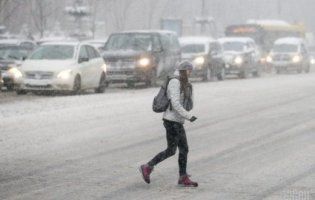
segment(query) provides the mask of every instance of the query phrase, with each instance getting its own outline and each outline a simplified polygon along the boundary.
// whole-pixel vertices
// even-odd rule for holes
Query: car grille
[[[276,61],[291,61],[291,56],[286,54],[278,54],[274,56],[273,60]]]
[[[27,84],[25,85],[27,88],[36,89],[51,89],[52,87],[52,85],[40,85],[42,86],[36,85]]]
[[[110,67],[117,68],[134,68],[136,63],[135,59],[133,58],[108,58],[107,60],[106,58],[106,62]]]
[[[134,71],[128,70],[118,70],[120,71],[114,70],[116,71],[108,71],[108,75],[133,75],[134,73]]]
[[[40,80],[52,79],[54,75],[54,73],[52,72],[25,72],[25,75],[27,79],[31,79]]]

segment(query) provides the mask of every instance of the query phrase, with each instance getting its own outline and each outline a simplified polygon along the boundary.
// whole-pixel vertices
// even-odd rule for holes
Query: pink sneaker
[[[153,169],[153,167],[151,167],[147,164],[143,165],[141,165],[139,171],[140,169],[140,171],[145,182],[149,184],[150,182],[150,174],[152,173]]]
[[[181,175],[178,181],[178,185],[184,187],[198,187],[198,183],[190,180],[188,175],[183,175],[182,177]]]

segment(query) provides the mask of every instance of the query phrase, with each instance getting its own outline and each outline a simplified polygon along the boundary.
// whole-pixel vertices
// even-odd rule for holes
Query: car
[[[19,46],[25,49],[32,50],[34,50],[36,47],[37,46],[35,42],[31,40],[17,39],[1,39],[0,42],[0,47],[15,46]]]
[[[104,40],[99,39],[95,40],[97,39],[93,40],[89,40],[83,41],[92,45],[99,50],[100,53],[103,53],[105,49],[105,46],[107,39],[102,39]]]
[[[53,42],[43,44],[26,59],[19,69],[14,68],[14,73],[16,81],[16,92],[20,95],[28,92],[49,91],[55,91],[70,92],[77,95],[81,90],[94,89],[96,93],[103,93],[106,87],[106,66],[99,52],[91,45],[78,42]]]
[[[182,54],[182,60],[188,60],[194,64],[194,68],[191,75],[193,77],[197,77],[202,78],[203,81],[207,81],[211,80],[215,76],[219,80],[224,80],[225,76],[225,69],[222,51],[221,44],[217,41],[212,38],[208,37],[199,37],[195,36],[193,37],[184,37],[180,38],[180,42]]]
[[[142,30],[144,31],[131,31],[114,33],[110,35],[106,43],[103,57],[105,60],[108,67],[108,79],[109,83],[127,83],[128,87],[132,87],[139,82],[143,82],[148,86],[155,86],[158,78],[163,78],[175,71],[175,65],[181,58],[181,51],[177,35],[171,31],[163,31],[159,30],[155,31],[154,30],[150,31]]]
[[[33,48],[26,48],[22,46],[14,44],[10,44],[9,46],[8,43],[5,47],[5,45],[0,45],[0,71],[2,71],[2,77],[4,82],[4,86],[10,91],[14,90],[14,74],[12,73],[12,69],[17,67],[18,68],[27,57],[33,50]]]
[[[45,37],[40,39],[36,41],[36,44],[39,46],[46,43],[57,42],[79,42],[79,40],[74,38],[69,37],[57,36],[53,37],[51,36],[49,37]]]
[[[311,57],[307,49],[304,39],[295,37],[288,37],[284,38],[281,38],[275,41],[272,49],[267,59],[268,63],[270,63],[277,73],[297,71],[295,72],[300,73],[304,70],[307,74],[310,70],[310,64]]]
[[[260,75],[261,69],[260,61],[261,57],[258,48],[253,39],[245,37],[227,37],[223,38],[220,38],[219,41],[222,46],[225,65],[225,74],[232,74],[237,75],[241,78],[247,78],[251,74],[256,77]]]

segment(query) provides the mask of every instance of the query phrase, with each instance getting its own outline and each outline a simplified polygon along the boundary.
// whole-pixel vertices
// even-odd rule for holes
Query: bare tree
[[[9,0],[0,0],[0,12],[2,15],[2,12],[7,6],[9,2]]]
[[[152,29],[153,25],[153,20],[155,19],[155,15],[158,10],[158,5],[160,1],[152,0],[147,0],[148,12],[148,18],[147,23],[148,23],[147,25],[148,29]]]
[[[40,34],[40,38],[44,36],[44,32],[47,30],[48,26],[48,21],[50,16],[54,13],[54,9],[50,0],[29,0],[30,7],[31,11],[31,15],[33,23],[35,27]]]
[[[98,13],[97,10],[100,1],[98,0],[91,0],[89,1],[88,2],[90,8],[91,14],[90,18],[91,20],[91,27],[90,27],[92,34],[92,36],[94,39],[96,31],[97,14]]]
[[[0,23],[4,24],[13,16],[15,12],[23,2],[16,0],[0,0],[0,13],[1,19]]]
[[[113,18],[113,23],[115,27],[116,30],[120,31],[125,29],[126,27],[126,23],[129,11],[129,9],[131,6],[133,2],[132,0],[109,0],[109,4],[112,20]]]

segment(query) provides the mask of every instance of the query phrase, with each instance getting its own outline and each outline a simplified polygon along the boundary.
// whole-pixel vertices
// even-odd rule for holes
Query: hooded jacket
[[[167,91],[167,95],[171,102],[171,103],[168,109],[164,112],[163,119],[184,124],[185,120],[189,120],[194,116],[187,111],[186,111],[184,107],[183,108],[184,100],[184,94],[180,92],[180,81],[176,78],[172,78],[174,79],[171,79],[168,85]],[[193,96],[192,94],[192,98],[193,100]]]

